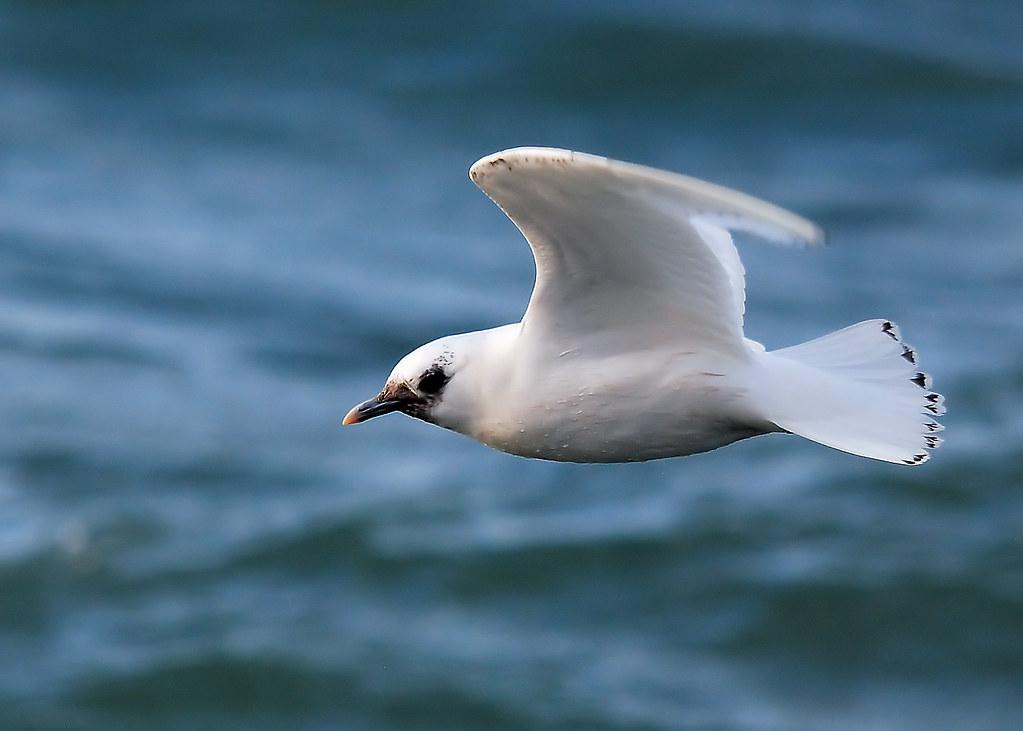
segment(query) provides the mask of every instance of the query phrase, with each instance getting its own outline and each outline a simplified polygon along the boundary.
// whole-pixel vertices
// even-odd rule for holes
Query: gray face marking
[[[381,400],[397,400],[402,403],[398,410],[412,417],[432,423],[430,411],[440,398],[444,388],[451,378],[443,366],[451,364],[451,355],[446,353],[418,377],[414,384],[398,383],[388,383],[377,397]]]

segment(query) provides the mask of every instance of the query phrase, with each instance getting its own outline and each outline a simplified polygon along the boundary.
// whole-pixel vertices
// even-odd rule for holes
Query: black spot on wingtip
[[[917,372],[910,380],[921,388],[928,388],[930,384],[930,380],[927,374],[922,372]]]
[[[885,320],[883,323],[881,328],[883,332],[894,340],[898,342],[899,338],[898,332],[896,326],[890,321]]]
[[[926,453],[918,453],[911,458],[902,460],[903,464],[910,465],[918,465],[930,459]]]
[[[913,349],[906,345],[903,345],[903,351],[901,355],[908,362],[913,365],[917,365],[917,358],[916,353]]]
[[[502,157],[498,157],[487,161],[490,167],[504,166],[508,171],[512,171],[512,166],[506,159]]]

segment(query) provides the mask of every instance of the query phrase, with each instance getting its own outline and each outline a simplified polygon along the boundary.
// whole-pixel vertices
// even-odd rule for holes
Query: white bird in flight
[[[353,408],[342,420],[348,426],[394,410],[469,436],[491,447],[521,456],[572,462],[631,462],[687,455],[708,451],[748,437],[777,432],[791,433],[848,453],[904,465],[922,464],[940,443],[943,396],[930,390],[931,378],[917,369],[917,356],[890,320],[868,320],[798,345],[771,351],[744,336],[745,273],[728,229],[742,230],[779,243],[814,245],[823,243],[823,231],[806,219],[753,197],[693,178],[577,152],[545,148],[514,148],[485,157],[472,166],[468,175],[509,217],[529,242],[537,268],[534,288],[522,322],[438,339],[411,352],[396,365],[379,394]]]

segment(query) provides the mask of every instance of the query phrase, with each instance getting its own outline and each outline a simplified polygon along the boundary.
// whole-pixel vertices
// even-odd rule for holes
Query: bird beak
[[[353,407],[343,419],[342,424],[347,426],[360,423],[372,418],[399,410],[405,404],[405,400],[393,398],[383,398],[379,395]]]

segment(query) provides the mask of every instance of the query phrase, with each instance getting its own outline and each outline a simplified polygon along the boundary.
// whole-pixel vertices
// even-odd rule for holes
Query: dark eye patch
[[[442,389],[449,379],[441,367],[434,365],[421,376],[417,388],[420,393],[431,395],[436,394]]]

